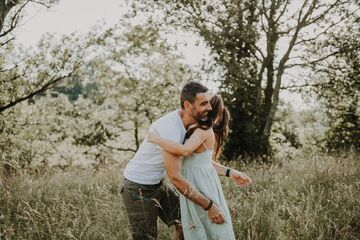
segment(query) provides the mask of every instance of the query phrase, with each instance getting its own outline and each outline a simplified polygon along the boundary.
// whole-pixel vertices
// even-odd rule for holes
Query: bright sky
[[[124,1],[116,0],[104,0],[100,1],[78,0],[61,0],[58,4],[48,9],[46,9],[39,5],[29,5],[26,9],[27,14],[24,19],[24,23],[17,31],[17,38],[18,42],[28,45],[34,44],[40,39],[41,35],[47,32],[64,33],[70,33],[74,31],[85,32],[90,29],[89,28],[102,20],[110,25],[115,24],[118,20],[120,16],[128,10],[127,6]]]
[[[35,45],[40,39],[42,35],[48,32],[53,33],[62,33],[67,34],[75,31],[83,33],[87,32],[90,28],[98,23],[104,22],[105,24],[110,26],[116,24],[124,13],[130,10],[126,0],[103,0],[99,1],[81,0],[61,0],[58,4],[49,9],[39,6],[30,6],[26,8],[27,13],[20,27],[16,29],[15,35],[17,43],[27,46]],[[184,54],[186,63],[190,65],[195,65],[200,63],[201,59],[208,56],[208,51],[202,43],[196,46],[197,39],[193,36],[184,33],[180,33],[175,36],[170,36],[169,41],[173,43],[177,41],[187,41],[187,47],[180,45],[178,50]],[[300,95],[283,91],[280,96],[293,104],[292,105],[299,107],[306,108]],[[214,83],[210,88],[216,88]]]
[[[21,26],[16,29],[16,38],[17,42],[26,46],[35,45],[40,39],[42,35],[48,32],[53,33],[63,33],[67,34],[75,31],[83,33],[87,32],[90,28],[98,23],[104,23],[109,26],[116,24],[120,19],[122,15],[129,11],[129,7],[125,0],[104,0],[100,1],[78,0],[60,0],[59,4],[47,9],[38,5],[34,5],[30,6],[26,9],[27,13]],[[187,63],[192,64],[198,64],[202,57],[206,55],[207,51],[204,46],[195,46],[196,39],[183,33],[179,33],[178,35],[170,38],[170,42],[181,41],[187,39],[189,43],[186,48],[180,48],[180,51],[184,53]]]

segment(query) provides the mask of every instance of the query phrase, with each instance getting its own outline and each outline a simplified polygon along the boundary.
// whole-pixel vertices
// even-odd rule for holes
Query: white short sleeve
[[[163,160],[162,151],[159,151],[159,147],[151,142],[143,141],[138,150],[133,157],[126,166],[124,170],[124,177],[129,180],[137,183],[144,184],[157,184],[164,178],[166,174]],[[179,109],[169,113],[154,122],[151,126],[149,130],[150,131],[154,130],[163,138],[175,141],[179,143],[183,141],[186,131],[179,114]]]
[[[162,138],[170,140],[177,142],[181,142],[181,138],[180,133],[177,127],[176,127],[173,122],[172,126],[171,124],[155,124],[151,127],[150,131],[151,131],[155,130],[160,136]]]
[[[162,138],[174,141],[180,143],[182,143],[184,136],[186,131],[180,118],[177,111],[175,111],[163,118],[158,121],[154,122],[150,129],[150,131],[154,131],[158,133],[160,136]]]

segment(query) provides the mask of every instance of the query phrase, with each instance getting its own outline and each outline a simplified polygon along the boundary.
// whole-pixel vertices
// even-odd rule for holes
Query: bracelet
[[[204,208],[205,211],[209,210],[211,207],[213,203],[213,202],[211,199],[210,202],[206,208]]]
[[[228,168],[227,168],[225,176],[228,177],[230,177],[230,170],[232,169]]]

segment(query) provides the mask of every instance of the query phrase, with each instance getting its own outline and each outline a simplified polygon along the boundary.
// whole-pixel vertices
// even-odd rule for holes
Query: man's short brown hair
[[[183,88],[180,95],[181,107],[182,108],[184,108],[184,103],[185,101],[189,101],[190,103],[194,103],[197,94],[199,93],[203,93],[208,92],[208,88],[205,86],[197,82],[188,82]]]

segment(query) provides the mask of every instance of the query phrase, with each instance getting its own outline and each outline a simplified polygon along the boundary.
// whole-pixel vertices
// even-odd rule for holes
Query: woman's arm
[[[171,140],[166,139],[162,138],[155,132],[149,132],[146,137],[147,141],[158,145],[165,150],[175,155],[180,156],[188,156],[190,155],[202,144],[201,139],[205,139],[206,137],[206,130],[198,129],[196,129],[189,139],[185,143],[184,145]]]
[[[216,171],[219,176],[226,176],[226,173],[227,171],[229,175],[228,176],[234,183],[235,184],[240,187],[244,187],[249,186],[252,182],[251,178],[246,175],[246,174],[235,169],[226,167],[219,163],[214,161],[212,161],[214,167]]]

